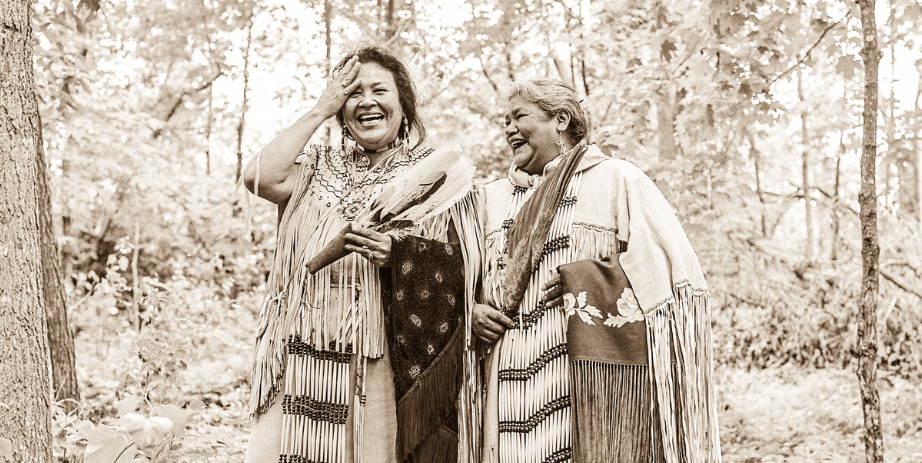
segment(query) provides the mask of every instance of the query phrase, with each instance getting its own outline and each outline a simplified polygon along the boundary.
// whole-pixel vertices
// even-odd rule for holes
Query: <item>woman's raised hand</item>
[[[358,60],[358,56],[352,56],[339,71],[338,73],[329,80],[326,88],[323,92],[318,101],[316,109],[328,118],[334,116],[343,106],[353,91],[361,84],[360,80],[356,79],[361,64]]]

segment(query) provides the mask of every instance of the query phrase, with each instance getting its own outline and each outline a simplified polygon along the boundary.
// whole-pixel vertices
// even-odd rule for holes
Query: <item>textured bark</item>
[[[877,29],[875,21],[875,0],[858,0],[861,13],[861,21],[864,40],[861,55],[864,65],[865,92],[864,99],[861,168],[861,184],[859,195],[862,248],[862,277],[859,306],[858,337],[858,377],[862,400],[865,429],[864,437],[866,461],[870,463],[883,462],[883,444],[877,371],[878,361],[877,308],[879,296],[879,254],[876,183],[876,164],[878,93],[878,68],[881,55],[877,39]]]
[[[52,460],[51,442],[49,357],[44,306],[42,256],[36,164],[36,158],[41,155],[42,137],[34,84],[30,3],[26,0],[6,0],[0,3],[0,443],[11,444],[14,462],[48,462]]]
[[[43,290],[52,372],[52,387],[55,401],[64,401],[63,406],[68,411],[73,410],[79,397],[78,383],[76,377],[74,342],[67,316],[67,304],[62,278],[61,260],[54,231],[51,210],[51,198],[46,166],[42,145],[39,143],[36,152],[36,191],[38,203],[40,237],[41,241],[41,263],[43,278]]]

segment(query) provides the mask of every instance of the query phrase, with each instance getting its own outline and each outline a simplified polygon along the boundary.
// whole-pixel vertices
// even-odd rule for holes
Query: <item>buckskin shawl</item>
[[[354,454],[354,462],[364,461],[361,453],[364,425],[362,372],[365,359],[382,357],[386,341],[381,282],[377,268],[353,253],[310,276],[304,265],[344,226],[367,199],[381,191],[397,174],[427,156],[433,149],[426,148],[396,153],[370,169],[350,148],[347,152],[327,146],[310,146],[298,157],[299,173],[298,182],[280,220],[277,246],[257,329],[250,409],[253,415],[264,413],[277,400],[283,401],[282,461],[344,461],[347,455]],[[473,191],[446,211],[416,224],[406,234],[447,243],[449,223],[454,224],[460,240],[465,274],[463,303],[467,315],[472,307],[474,286],[480,271],[482,231],[475,213],[475,195]],[[348,416],[353,416],[352,442],[346,442]],[[351,376],[349,365],[354,356],[358,361],[358,376]]]
[[[540,302],[540,287],[553,276],[553,270],[563,264],[584,260],[600,260],[615,253],[635,294],[645,323],[648,373],[639,376],[650,384],[650,397],[639,397],[662,437],[664,461],[720,462],[715,394],[712,379],[712,352],[707,290],[697,259],[670,206],[649,178],[632,164],[605,156],[596,146],[590,146],[566,189],[546,239],[544,257],[532,275],[519,309],[520,318],[494,346],[472,346],[467,354],[483,364],[465,364],[465,386],[473,391],[462,412],[470,418],[482,416],[483,426],[466,435],[461,447],[480,449],[481,462],[566,461],[579,457],[571,446],[571,429],[580,430],[571,424],[571,387],[582,387],[571,383],[567,336],[568,319],[561,310],[547,310]],[[512,171],[509,178],[484,186],[483,218],[486,235],[485,277],[481,297],[483,302],[502,308],[504,272],[502,257],[508,225],[543,178],[528,178]],[[580,415],[580,402],[573,401],[576,414]],[[618,255],[624,241],[628,250]],[[552,162],[545,171],[557,168]]]

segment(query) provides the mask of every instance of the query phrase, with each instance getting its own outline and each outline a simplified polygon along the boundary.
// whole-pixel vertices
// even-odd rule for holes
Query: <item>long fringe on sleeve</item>
[[[477,378],[479,369],[478,355],[473,348],[472,313],[475,302],[475,294],[482,279],[484,254],[485,256],[483,228],[480,220],[482,216],[480,209],[481,191],[476,187],[471,194],[451,209],[452,219],[455,224],[461,242],[465,266],[465,301],[463,369],[462,382],[459,398],[459,438],[458,463],[480,461],[480,428],[482,420],[482,407]]]
[[[649,359],[651,378],[662,437],[664,461],[668,463],[691,462],[721,462],[716,395],[714,388],[712,333],[710,323],[709,297],[706,291],[693,289],[688,283],[675,286],[674,296],[646,314]],[[672,362],[674,351],[676,362]]]

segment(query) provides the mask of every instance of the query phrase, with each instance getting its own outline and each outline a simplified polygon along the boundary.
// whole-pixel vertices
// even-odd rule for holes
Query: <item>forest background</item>
[[[249,431],[245,408],[255,325],[276,233],[276,208],[259,199],[248,199],[237,181],[244,163],[277,133],[313,105],[338,57],[360,44],[386,45],[407,61],[417,85],[430,146],[457,139],[476,164],[479,183],[503,177],[510,161],[502,135],[503,89],[513,79],[549,75],[573,85],[591,116],[591,139],[610,155],[636,163],[654,179],[679,215],[703,264],[711,291],[724,461],[857,461],[863,455],[861,400],[854,371],[861,264],[858,200],[863,92],[859,6],[843,0],[264,0],[38,0],[33,4],[34,60],[54,233],[59,253],[67,319],[73,339],[74,379],[53,406],[53,449],[56,462],[241,461]],[[880,241],[879,352],[885,451],[890,461],[922,462],[922,202],[922,6],[915,0],[883,0],[876,6],[881,50],[877,173]],[[312,142],[339,145],[339,128],[327,123]]]

